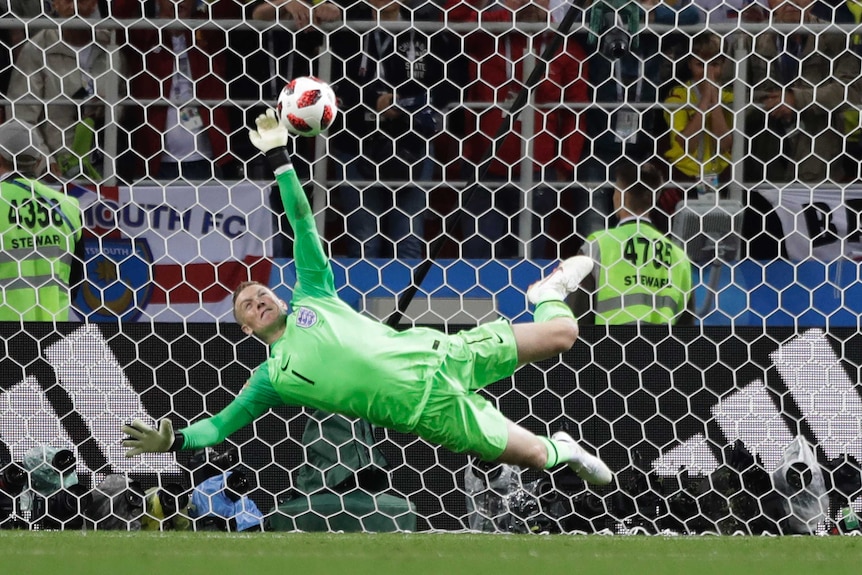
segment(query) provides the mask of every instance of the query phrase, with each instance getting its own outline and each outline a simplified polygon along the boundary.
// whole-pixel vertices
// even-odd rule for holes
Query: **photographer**
[[[100,162],[103,158],[98,145],[98,140],[105,123],[115,120],[105,116],[105,104],[114,85],[118,91],[115,98],[121,98],[125,95],[126,59],[110,49],[110,29],[65,27],[42,29],[23,44],[15,61],[7,95],[12,104],[7,107],[7,116],[35,126],[50,155],[49,169],[53,174],[67,178],[86,177],[95,182],[100,181]],[[55,0],[52,5],[58,21],[93,20],[98,16],[97,0]],[[37,99],[39,103],[24,103],[29,99]]]
[[[346,80],[336,87],[344,110],[346,130],[333,138],[333,155],[345,165],[344,175],[345,183],[337,189],[339,211],[347,216],[348,257],[379,257],[422,258],[424,250],[424,212],[428,203],[426,191],[414,183],[432,180],[435,171],[433,137],[443,129],[442,107],[446,105],[444,71],[449,45],[444,34],[430,35],[418,29],[407,29],[400,32],[381,26],[364,35],[360,53],[350,56],[346,63]],[[383,0],[369,0],[373,18],[381,23],[410,20],[410,14],[400,3]],[[372,182],[363,189],[359,182]]]
[[[671,77],[676,52],[681,49],[679,34],[667,34],[661,37],[644,29],[644,23],[691,25],[699,20],[698,8],[690,5],[681,8],[653,0],[645,0],[638,5],[632,2],[616,12],[609,1],[591,3],[589,12],[591,25],[590,44],[594,49],[589,58],[589,78],[595,104],[587,110],[587,131],[592,147],[578,173],[580,182],[599,185],[592,192],[592,210],[577,229],[584,235],[607,228],[606,217],[612,216],[613,179],[609,168],[621,157],[641,163],[661,153],[656,148],[656,137],[665,131],[657,127],[663,120],[659,109],[647,107],[662,97],[662,90]]]

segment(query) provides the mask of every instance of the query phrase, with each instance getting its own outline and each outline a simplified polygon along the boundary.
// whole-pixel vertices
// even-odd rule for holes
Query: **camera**
[[[607,22],[606,28],[601,37],[601,51],[608,59],[619,59],[626,55],[630,50],[631,38],[619,15],[615,13],[611,13],[604,15]]]
[[[73,452],[67,449],[61,449],[54,454],[51,461],[51,466],[61,475],[65,475],[73,471],[76,464],[76,458]]]
[[[145,492],[146,513],[141,518],[141,530],[187,530],[191,527],[188,515],[188,508],[190,501],[190,495],[184,487],[177,483],[165,483],[160,486],[152,487]]]
[[[247,475],[241,470],[236,470],[229,475],[225,483],[226,487],[224,494],[229,500],[235,503],[251,489],[251,484]]]
[[[620,28],[615,27],[606,31],[602,38],[602,51],[605,56],[612,59],[618,59],[626,55],[629,50],[629,34]]]
[[[109,474],[100,482],[92,492],[91,500],[85,509],[86,518],[92,522],[98,530],[139,530],[141,526],[141,518],[144,513],[145,499],[144,489],[138,481],[130,480],[125,476],[120,474]]]
[[[211,477],[218,475],[234,467],[240,462],[239,453],[235,447],[230,447],[223,454],[211,448],[200,449],[193,452],[188,462],[187,468],[192,472],[192,484],[196,485]]]
[[[4,528],[17,526],[17,522],[15,518],[18,497],[28,484],[28,479],[27,472],[19,465],[13,462],[6,465],[0,472],[0,527]]]
[[[233,470],[209,478],[194,488],[189,506],[189,513],[193,521],[194,529],[200,531],[241,531],[253,527],[259,528],[262,524],[262,515],[256,505],[245,495],[253,486],[247,474],[241,470]]]
[[[16,496],[21,493],[28,482],[27,473],[21,466],[13,462],[6,465],[0,472],[0,491],[9,496]]]
[[[169,517],[186,508],[189,503],[189,495],[181,485],[176,483],[167,483],[160,489],[156,491],[156,496],[165,516]]]
[[[32,525],[42,529],[54,530],[73,529],[81,529],[85,523],[84,511],[92,502],[92,494],[82,484],[74,484],[47,496],[34,496],[30,520]]]

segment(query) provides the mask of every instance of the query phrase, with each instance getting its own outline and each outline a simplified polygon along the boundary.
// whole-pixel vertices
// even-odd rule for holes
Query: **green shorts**
[[[507,320],[498,320],[493,322],[450,336],[448,352],[432,383],[432,389],[414,432],[425,439],[459,453],[468,452],[490,462],[498,459],[506,447],[508,439],[508,419],[486,399],[475,391],[499,380],[511,376],[517,366],[517,349],[512,328]]]

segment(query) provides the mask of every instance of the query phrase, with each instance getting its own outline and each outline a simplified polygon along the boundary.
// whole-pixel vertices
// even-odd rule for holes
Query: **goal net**
[[[84,278],[73,292],[73,321],[60,323],[0,322],[0,410],[0,528],[412,531],[817,534],[858,532],[862,489],[862,399],[859,372],[859,112],[862,90],[857,13],[846,6],[727,2],[710,9],[606,0],[584,6],[527,4],[515,13],[504,2],[292,3],[208,1],[77,2],[73,9],[12,6],[2,20],[4,118],[32,123],[52,171],[46,183],[78,199],[84,216]],[[417,437],[298,407],[274,409],[211,450],[125,459],[120,427],[130,421],[171,419],[177,429],[219,412],[234,398],[269,351],[233,324],[231,294],[240,281],[258,280],[289,303],[296,280],[292,236],[272,174],[246,135],[256,116],[274,104],[287,79],[311,74],[333,85],[341,108],[335,125],[320,136],[293,140],[295,163],[334,269],[339,296],[359,311],[399,329],[422,325],[452,332],[503,317],[516,323],[532,319],[525,288],[579,250],[590,233],[616,226],[615,167],[620,159],[657,166],[667,184],[655,191],[652,222],[685,249],[694,266],[695,326],[597,326],[584,319],[576,346],[559,357],[529,365],[481,391],[511,420],[542,436],[564,429],[614,470],[610,486],[589,487],[565,466],[543,472],[484,462],[431,445]]]

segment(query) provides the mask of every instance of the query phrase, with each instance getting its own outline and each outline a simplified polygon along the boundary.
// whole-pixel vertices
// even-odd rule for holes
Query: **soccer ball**
[[[288,82],[282,90],[279,96],[276,109],[277,114],[281,122],[292,134],[311,137],[319,134],[332,125],[337,113],[337,102],[334,91],[327,83],[311,76],[296,78]]]

